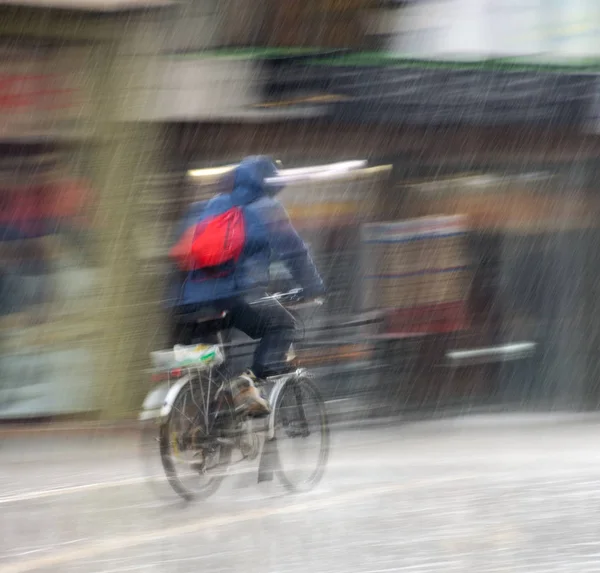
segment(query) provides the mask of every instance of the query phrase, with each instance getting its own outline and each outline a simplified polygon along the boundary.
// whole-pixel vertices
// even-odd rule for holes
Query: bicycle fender
[[[160,410],[163,405],[169,389],[168,384],[166,382],[154,388],[149,392],[144,400],[141,411],[138,416],[138,420],[143,421],[159,418],[160,416]]]
[[[284,387],[289,381],[290,379],[302,377],[308,375],[305,369],[301,368],[292,373],[286,374],[278,378],[269,396],[269,401],[272,406],[275,409],[279,397]],[[274,409],[269,416],[268,423],[266,440],[274,440],[275,436],[275,412]]]
[[[163,405],[164,401],[169,389],[169,385],[166,382],[154,388],[149,392],[145,399],[143,403],[142,410],[151,410],[159,408]]]
[[[164,399],[162,406],[160,410],[160,417],[163,418],[169,415],[173,407],[176,398],[182,389],[187,385],[190,380],[190,376],[185,376],[180,379],[174,384],[170,387]]]

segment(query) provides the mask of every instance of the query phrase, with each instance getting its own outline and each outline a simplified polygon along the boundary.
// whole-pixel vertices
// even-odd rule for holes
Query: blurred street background
[[[343,571],[598,570],[598,547],[591,535],[598,496],[597,414],[600,403],[600,198],[600,7],[596,0],[264,0],[5,0],[0,6],[0,458],[1,571],[187,571],[193,568]],[[144,397],[152,388],[149,354],[166,346],[170,319],[163,306],[174,226],[190,202],[214,195],[219,179],[247,155],[268,154],[288,169],[364,161],[362,168],[290,186],[280,196],[324,278],[328,293],[324,308],[304,316],[298,359],[314,372],[334,424],[331,465],[319,490],[304,498],[281,498],[273,484],[254,484],[255,474],[241,472],[207,505],[174,510],[172,494],[147,487],[148,468],[142,467],[136,421]],[[240,368],[248,364],[254,343],[239,335],[233,358]],[[272,290],[292,287],[284,268],[272,265]]]
[[[307,318],[299,352],[304,364],[315,370],[331,407],[355,417],[476,408],[547,410],[593,410],[598,406],[597,299],[598,240],[598,77],[596,73],[598,10],[593,1],[570,3],[449,0],[400,2],[332,1],[247,2],[215,0],[52,3],[39,1],[2,7],[0,99],[0,276],[2,293],[0,383],[0,420],[34,418],[133,419],[149,387],[149,352],[165,347],[169,320],[163,306],[173,228],[190,201],[213,195],[219,179],[246,155],[266,153],[290,169],[366,160],[364,168],[290,186],[281,196],[294,223],[310,247],[329,290],[325,310]],[[242,366],[252,352],[251,342],[239,337],[238,357]],[[287,286],[286,273],[273,264],[273,288]]]

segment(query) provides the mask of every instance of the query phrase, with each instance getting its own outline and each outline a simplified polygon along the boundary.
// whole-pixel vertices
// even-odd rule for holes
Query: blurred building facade
[[[128,122],[136,97],[135,75],[156,55],[161,35],[151,28],[159,22],[154,10],[142,13],[119,4],[35,4],[27,6],[6,4],[1,10],[0,41],[3,47],[0,146],[2,153],[2,346],[0,408],[3,417],[38,416],[97,410],[122,412],[139,400],[125,382],[141,367],[136,337],[118,336],[148,314],[143,301],[149,285],[131,278],[140,273],[139,260],[132,248],[130,231],[135,199],[154,162],[151,158],[156,138],[152,136],[152,126]],[[153,309],[158,294],[151,295]]]
[[[517,71],[498,63],[410,61],[373,52],[344,53],[340,48],[390,47],[413,57],[447,59],[454,53],[447,43],[441,48],[408,48],[395,24],[422,21],[422,3],[202,1],[98,16],[86,10],[65,13],[46,8],[7,8],[0,37],[32,53],[31,69],[52,69],[52,83],[32,92],[50,94],[50,105],[30,95],[27,78],[20,78],[1,99],[5,196],[20,194],[3,213],[4,221],[47,219],[46,228],[61,230],[37,232],[58,254],[53,255],[54,318],[32,325],[28,315],[13,310],[4,314],[3,416],[58,414],[90,410],[110,417],[130,415],[145,390],[143,370],[148,352],[164,343],[167,318],[159,307],[172,226],[190,199],[214,193],[214,178],[192,178],[189,170],[229,165],[248,154],[269,153],[289,167],[368,158],[371,167],[351,177],[291,188],[282,197],[296,225],[311,245],[330,292],[324,324],[343,324],[369,311],[361,225],[443,215],[463,217],[467,228],[461,248],[437,269],[469,268],[460,293],[466,317],[451,327],[441,327],[429,303],[442,304],[449,288],[429,262],[438,242],[424,249],[415,268],[425,278],[416,288],[431,292],[426,304],[410,303],[420,314],[401,312],[403,302],[385,304],[385,322],[376,327],[350,327],[339,334],[333,350],[311,350],[317,361],[327,354],[338,373],[345,363],[361,359],[366,373],[346,383],[398,408],[526,401],[533,405],[596,406],[595,181],[599,146],[596,136],[598,83],[594,74],[525,66]],[[453,350],[533,340],[538,352],[525,362],[452,366],[447,354]],[[22,198],[37,187],[61,188],[54,195],[72,197],[48,214],[16,215],[28,211]],[[32,306],[49,270],[17,271],[17,284],[32,284]],[[381,268],[370,274],[394,276],[393,290],[402,290],[403,272]],[[37,79],[41,74],[8,59],[5,74],[15,81],[11,65]],[[55,355],[23,375],[32,355]],[[461,25],[481,29],[475,7]],[[3,269],[25,260],[21,252],[8,253]],[[333,396],[341,390],[339,375],[326,390]],[[29,245],[30,236],[16,237],[18,246]]]

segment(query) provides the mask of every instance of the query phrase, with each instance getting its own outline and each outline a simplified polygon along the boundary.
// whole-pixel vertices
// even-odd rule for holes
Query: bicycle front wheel
[[[325,404],[317,387],[308,376],[303,375],[287,381],[273,406],[278,467],[276,472],[284,487],[291,492],[305,492],[314,488],[321,480],[324,474],[329,454],[330,436]]]

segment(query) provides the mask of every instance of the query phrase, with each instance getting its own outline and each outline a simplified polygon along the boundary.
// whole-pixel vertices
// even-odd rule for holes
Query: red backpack
[[[210,217],[188,228],[180,239],[171,249],[170,255],[177,263],[180,269],[184,271],[205,270],[210,271],[227,264],[237,262],[243,251],[246,239],[244,216],[240,207],[233,207],[223,213]]]

